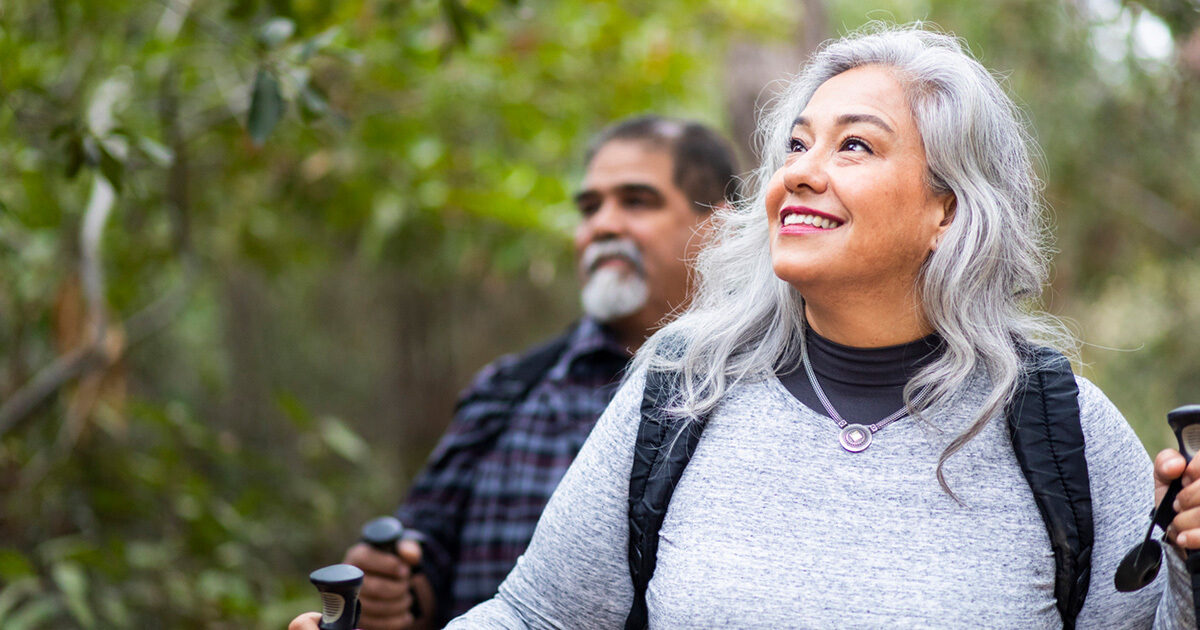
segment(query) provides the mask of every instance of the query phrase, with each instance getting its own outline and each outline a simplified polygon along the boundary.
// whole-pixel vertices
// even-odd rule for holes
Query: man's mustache
[[[595,271],[596,267],[606,259],[617,257],[624,259],[631,263],[638,274],[643,275],[645,271],[642,254],[636,244],[628,239],[617,239],[594,242],[584,249],[581,261],[581,268],[589,274]]]

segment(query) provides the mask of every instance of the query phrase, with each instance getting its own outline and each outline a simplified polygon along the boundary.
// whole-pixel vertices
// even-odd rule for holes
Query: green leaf
[[[442,0],[441,4],[442,10],[458,44],[465,48],[469,45],[472,26],[482,28],[487,25],[483,17],[465,6],[458,0]]]
[[[36,577],[30,576],[15,580],[6,580],[6,584],[0,588],[0,619],[5,619],[21,600],[36,595],[39,591],[39,583]]]
[[[336,37],[340,32],[340,28],[335,26],[328,29],[317,35],[306,40],[300,52],[300,61],[305,62],[331,44]]]
[[[35,573],[32,563],[22,554],[14,550],[8,549],[0,549],[0,581],[9,582],[19,577],[29,576]],[[0,204],[0,210],[4,206]]]
[[[318,88],[310,84],[306,84],[300,89],[299,98],[302,114],[306,120],[315,120],[325,116],[329,113],[329,106],[327,101]]]
[[[100,143],[91,135],[82,136],[81,146],[86,163],[91,166],[97,166],[101,160]]]
[[[102,144],[100,146],[100,157],[99,166],[101,171],[104,176],[113,186],[115,190],[120,191],[122,186],[122,181],[124,173],[124,164],[111,152]]]
[[[73,132],[65,147],[66,155],[65,174],[68,179],[73,178],[78,174],[85,161],[85,154],[83,145],[83,141],[80,135]]]
[[[257,41],[263,46],[267,48],[274,48],[288,39],[295,33],[295,24],[289,19],[281,17],[277,17],[269,20],[260,27],[255,36]]]
[[[357,434],[352,431],[342,420],[332,417],[327,417],[322,420],[321,429],[322,438],[328,447],[336,453],[351,462],[360,462],[369,453],[369,448],[365,441]]]
[[[12,616],[5,616],[4,625],[5,630],[29,630],[47,627],[46,622],[58,616],[58,605],[52,598],[44,597],[35,600],[13,612]]]
[[[82,568],[73,562],[64,562],[54,566],[52,570],[52,576],[62,593],[72,617],[82,626],[86,628],[95,627],[95,618],[87,599],[87,577]]]
[[[306,429],[312,426],[314,422],[313,416],[301,400],[293,394],[285,390],[282,390],[276,393],[275,401],[279,408],[284,414],[297,428]]]
[[[173,152],[168,147],[149,137],[145,136],[138,137],[137,145],[142,154],[152,161],[156,165],[164,168],[170,166],[174,157]]]
[[[284,110],[284,102],[281,95],[278,81],[272,73],[265,68],[260,68],[257,74],[252,95],[248,119],[248,126],[251,138],[256,146],[261,146],[280,120]]]

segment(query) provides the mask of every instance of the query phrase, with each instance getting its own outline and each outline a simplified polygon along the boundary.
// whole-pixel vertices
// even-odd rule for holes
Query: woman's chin
[[[773,259],[773,271],[776,276],[799,290],[803,290],[804,287],[810,287],[820,282],[823,275],[811,260],[798,260],[794,257],[780,257]]]

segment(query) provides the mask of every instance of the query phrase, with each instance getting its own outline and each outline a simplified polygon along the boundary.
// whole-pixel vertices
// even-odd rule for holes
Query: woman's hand
[[[1165,449],[1156,455],[1154,467],[1156,504],[1160,502],[1170,483],[1182,475],[1183,479],[1183,487],[1174,504],[1177,514],[1166,533],[1167,540],[1178,549],[1185,550],[1200,549],[1200,484],[1191,483],[1200,477],[1200,458],[1196,458],[1189,465],[1179,452],[1173,449]]]
[[[297,617],[288,625],[288,630],[319,630],[318,624],[321,618],[321,613],[315,612],[308,612]]]

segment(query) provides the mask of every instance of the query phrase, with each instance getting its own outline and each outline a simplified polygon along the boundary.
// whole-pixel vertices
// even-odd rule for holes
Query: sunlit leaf
[[[40,592],[41,587],[37,578],[32,576],[15,579],[6,579],[0,589],[0,619],[6,619],[20,602]]]
[[[59,612],[60,605],[49,597],[39,597],[29,603],[18,608],[4,619],[4,630],[30,630],[47,627],[46,622],[56,618]]]
[[[367,444],[359,435],[354,432],[339,418],[327,417],[322,420],[320,429],[322,437],[326,445],[337,454],[349,461],[356,462],[365,457],[369,450]]]
[[[102,158],[101,153],[101,145],[91,134],[82,136],[81,146],[86,163],[92,166],[98,166]]]
[[[306,62],[317,53],[322,51],[333,42],[340,32],[339,28],[335,26],[328,29],[306,40],[301,48],[300,57],[300,62]]]
[[[165,167],[169,166],[173,160],[173,153],[169,148],[150,137],[141,135],[138,139],[138,147],[140,151],[156,165],[160,167]]]
[[[259,43],[265,47],[270,48],[276,47],[291,37],[295,31],[295,25],[293,21],[289,19],[281,17],[276,17],[267,21],[261,26],[256,34],[256,38]]]
[[[260,68],[257,74],[253,89],[248,117],[248,126],[251,138],[256,146],[261,146],[278,123],[283,113],[285,105],[281,95],[278,81],[272,73],[265,68]]]
[[[95,617],[87,599],[88,579],[82,568],[74,563],[68,562],[63,562],[53,566],[52,575],[56,584],[62,593],[68,608],[73,618],[82,626],[86,628],[95,627]]]

